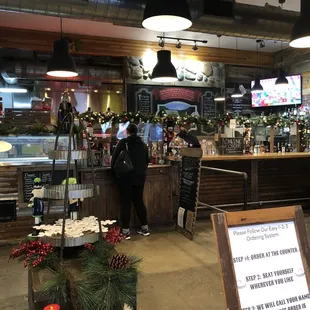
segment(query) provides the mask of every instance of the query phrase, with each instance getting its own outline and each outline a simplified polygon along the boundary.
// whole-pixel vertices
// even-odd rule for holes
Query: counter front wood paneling
[[[172,223],[173,219],[172,190],[172,183],[170,171],[170,166],[166,165],[161,166],[149,166],[144,193],[144,199],[148,213],[148,220],[150,225]],[[96,205],[94,199],[85,200],[82,204],[82,213],[84,216],[93,215],[99,216],[104,219],[119,219],[119,194],[115,179],[110,169],[96,169],[96,182],[100,187],[99,205]],[[92,174],[90,169],[84,169],[80,171],[81,183],[92,183]],[[136,216],[132,216],[132,226],[138,226],[139,222]]]

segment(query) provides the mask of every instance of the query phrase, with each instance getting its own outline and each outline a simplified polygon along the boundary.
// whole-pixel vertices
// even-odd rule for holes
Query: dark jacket
[[[128,145],[128,149],[130,158],[133,166],[133,170],[130,176],[123,181],[130,182],[136,185],[144,184],[146,176],[148,164],[149,162],[147,145],[143,142],[141,138],[135,135],[133,135],[121,140],[116,147],[112,155],[112,163],[111,161],[112,172],[116,160],[121,152],[121,151],[126,149],[126,142]]]
[[[201,146],[197,137],[185,131],[181,131],[177,136],[183,139],[188,145],[188,147],[195,148],[200,148]]]

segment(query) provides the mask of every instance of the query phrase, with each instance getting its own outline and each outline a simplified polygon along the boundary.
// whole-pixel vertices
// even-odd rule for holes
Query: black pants
[[[119,183],[120,201],[120,213],[122,228],[127,229],[129,228],[130,221],[131,215],[131,202],[133,203],[136,213],[139,219],[142,226],[147,225],[147,213],[145,205],[143,199],[144,184],[133,185],[126,183]]]

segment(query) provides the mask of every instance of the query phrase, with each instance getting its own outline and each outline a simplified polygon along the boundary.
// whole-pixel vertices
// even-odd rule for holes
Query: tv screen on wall
[[[295,75],[293,76],[287,76],[289,84],[285,86],[277,87],[276,88],[275,83],[277,78],[265,79],[261,80],[261,84],[265,90],[261,93],[252,93],[252,107],[256,108],[257,107],[269,107],[276,106],[297,105],[302,103],[302,92],[301,75]],[[251,87],[253,87],[254,81],[251,82]]]

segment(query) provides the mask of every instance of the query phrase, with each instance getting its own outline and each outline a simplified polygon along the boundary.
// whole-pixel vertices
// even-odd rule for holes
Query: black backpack
[[[116,177],[121,178],[127,177],[133,170],[133,166],[129,155],[128,147],[128,143],[126,141],[126,149],[121,151],[121,152],[117,158],[114,165],[113,170],[116,176]]]

